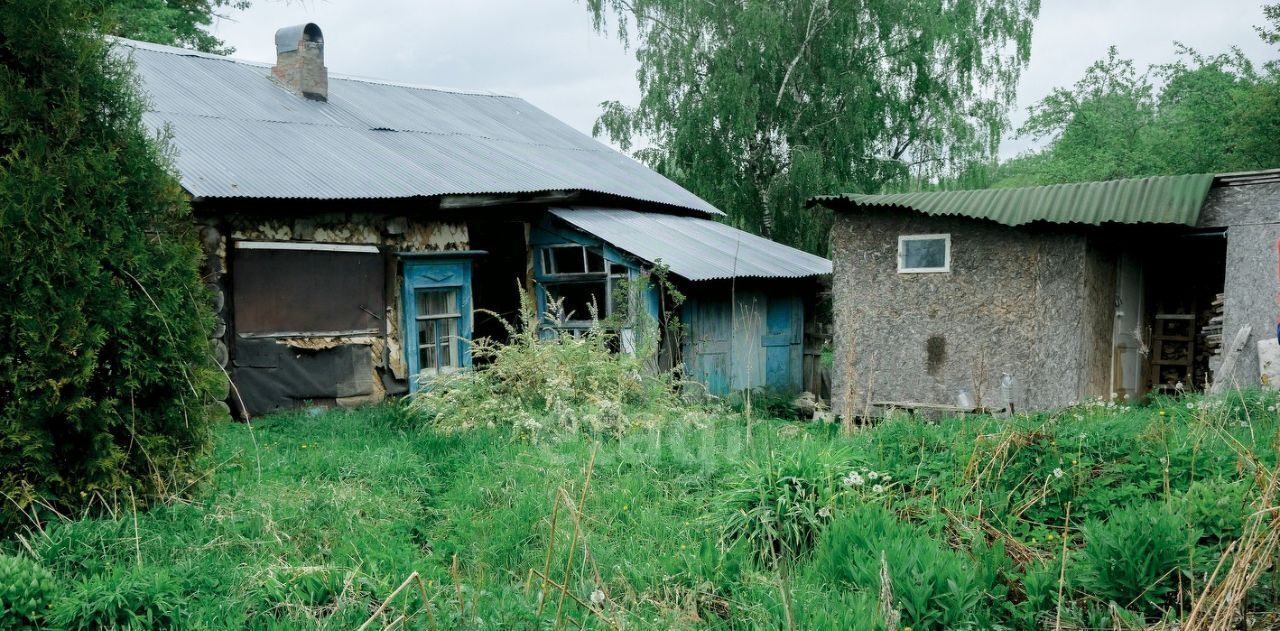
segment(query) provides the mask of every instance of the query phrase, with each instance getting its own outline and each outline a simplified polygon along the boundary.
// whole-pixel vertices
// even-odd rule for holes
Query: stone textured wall
[[[1114,301],[1114,259],[1107,248],[1092,246],[1083,231],[1066,228],[1010,228],[990,222],[959,218],[933,217],[897,210],[838,212],[833,232],[835,339],[833,409],[839,414],[862,413],[866,400],[955,404],[959,390],[964,387],[978,404],[1000,406],[1000,376],[1006,371],[1014,377],[1013,402],[1020,409],[1064,406],[1093,394],[1108,377],[1111,306]],[[898,235],[951,233],[953,270],[949,273],[900,274],[896,271]]]
[[[1277,277],[1276,243],[1280,236],[1280,184],[1254,184],[1256,185],[1221,187],[1211,190],[1198,225],[1205,228],[1227,228],[1227,245],[1224,317],[1224,345],[1230,345],[1238,330],[1247,324],[1252,325],[1251,336],[1231,378],[1243,385],[1257,384],[1260,372],[1256,350],[1257,341],[1276,336],[1276,319],[1280,312],[1275,300],[1280,287]]]

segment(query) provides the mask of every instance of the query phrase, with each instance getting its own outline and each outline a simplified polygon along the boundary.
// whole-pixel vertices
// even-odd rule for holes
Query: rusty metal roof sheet
[[[578,229],[599,238],[613,246],[648,262],[662,261],[675,274],[692,281],[750,277],[767,278],[799,278],[832,274],[832,263],[828,260],[706,218],[640,212],[621,209],[570,208],[550,210],[552,214]]]
[[[118,50],[132,58],[149,102],[144,122],[153,129],[171,128],[182,186],[195,197],[297,198],[318,199],[394,198],[464,194],[575,191],[593,192],[719,215],[711,204],[636,161],[579,132],[519,98],[491,93],[452,91],[330,74],[328,103],[304,99],[288,92],[270,79],[270,66],[155,44],[115,38]]]
[[[865,195],[856,194],[816,197],[810,200],[811,204],[823,204],[837,209],[876,206],[904,208],[932,215],[950,215],[986,219],[1010,226],[1016,226],[1038,221],[1100,225],[1106,223],[1150,223],[1195,225],[1207,194],[1216,177],[1211,174],[1195,174],[1017,188]]]

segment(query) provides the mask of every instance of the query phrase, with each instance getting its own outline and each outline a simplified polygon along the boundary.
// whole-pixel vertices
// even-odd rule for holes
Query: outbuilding
[[[683,364],[715,394],[762,385],[791,393],[803,389],[803,331],[831,262],[724,225],[716,207],[641,164],[574,130],[519,98],[491,93],[457,91],[330,74],[324,66],[324,37],[315,23],[279,29],[275,64],[257,63],[130,40],[116,39],[117,50],[131,59],[149,101],[143,122],[172,139],[180,184],[189,193],[207,256],[207,282],[219,301],[213,349],[230,376],[229,406],[253,415],[308,404],[361,404],[415,389],[425,376],[472,367],[471,341],[507,336],[501,320],[516,321],[522,292],[531,297],[548,332],[578,332],[619,309],[619,286],[646,287],[639,305],[659,321],[664,295],[647,279],[655,266],[669,270],[669,281],[689,299],[675,318],[685,336],[664,335],[663,357],[669,365]],[[762,315],[758,323],[737,317],[753,310]],[[622,330],[623,347],[633,333]]]
[[[1021,188],[816,197],[809,202],[835,210],[831,247],[833,259],[834,345],[833,407],[839,414],[859,416],[894,403],[997,409],[1048,409],[1093,399],[1135,402],[1148,393],[1204,390],[1210,384],[1246,387],[1268,382],[1272,364],[1259,365],[1274,354],[1278,309],[1277,242],[1280,237],[1280,170],[1228,174],[1172,176]]]

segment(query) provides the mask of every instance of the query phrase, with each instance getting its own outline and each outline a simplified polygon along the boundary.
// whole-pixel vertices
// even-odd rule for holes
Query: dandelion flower
[[[873,470],[867,473],[867,478],[873,481],[878,479],[880,474]]]
[[[590,599],[593,604],[598,606],[603,604],[606,598],[604,593],[601,589],[596,589],[590,594]]]
[[[850,487],[863,485],[864,481],[862,476],[854,470],[842,479],[843,484]]]
[[[881,484],[877,484],[872,487],[872,491],[877,494],[882,493],[884,492],[884,488]]]
[[[1189,402],[1187,403],[1186,404],[1186,408],[1189,409],[1194,409],[1195,407],[1193,403]]]
[[[1084,420],[1084,416],[1080,414],[1074,414],[1074,419],[1078,421],[1082,421]]]
[[[1060,468],[1055,468],[1052,473],[1055,478],[1059,478],[1063,477],[1064,473],[1064,471]]]
[[[823,518],[829,518],[831,515],[831,511],[830,507],[824,506],[818,511],[818,515]]]

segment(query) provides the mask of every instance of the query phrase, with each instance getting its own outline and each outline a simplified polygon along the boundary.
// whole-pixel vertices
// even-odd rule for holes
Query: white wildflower
[[[855,471],[850,473],[841,480],[845,485],[850,487],[857,486],[861,486],[864,482],[862,476]]]
[[[1276,405],[1271,405],[1266,408],[1268,412],[1275,412],[1277,408]]]
[[[831,511],[830,507],[824,506],[817,513],[819,517],[825,518],[829,518],[831,515]]]
[[[867,478],[873,481],[877,480],[881,474],[873,470],[867,473]]]
[[[1073,418],[1077,421],[1082,421],[1084,420],[1084,416],[1080,414],[1075,414]]]
[[[882,493],[884,492],[884,488],[881,484],[877,484],[872,487],[872,491],[877,494]]]
[[[1195,405],[1191,402],[1187,402],[1189,403],[1186,403],[1186,408],[1189,409],[1195,409]]]
[[[593,604],[598,606],[604,604],[606,596],[603,591],[599,589],[597,589],[592,592],[590,596],[590,600]]]
[[[1088,437],[1087,433],[1082,432],[1078,435],[1078,439],[1080,440],[1084,440]]]
[[[1055,478],[1059,478],[1063,477],[1064,473],[1064,471],[1060,468],[1055,468],[1052,473]]]

